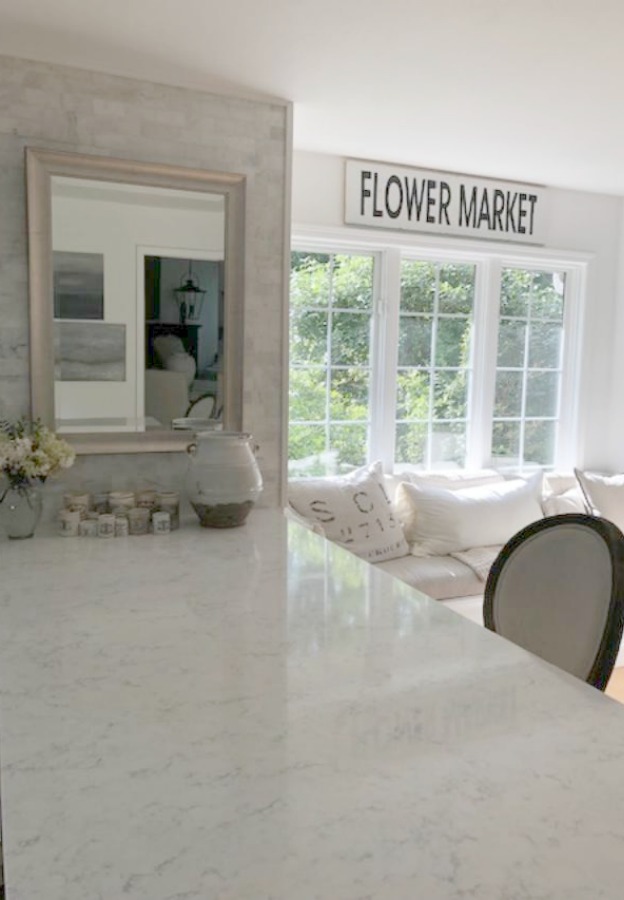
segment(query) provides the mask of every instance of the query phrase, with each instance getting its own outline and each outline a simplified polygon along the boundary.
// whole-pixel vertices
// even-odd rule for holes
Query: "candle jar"
[[[203,527],[225,528],[242,525],[262,490],[262,478],[255,456],[255,445],[250,434],[234,432],[207,431],[198,433],[187,449],[190,459],[186,480],[186,485],[190,501]]]
[[[93,494],[93,510],[98,514],[106,513],[109,512],[109,495],[107,491]]]
[[[99,515],[98,524],[98,537],[107,539],[115,537],[115,515],[108,513]]]
[[[88,518],[81,521],[79,525],[79,535],[82,537],[97,537],[98,533],[98,521],[91,518]]]
[[[129,533],[129,524],[128,519],[124,516],[115,516],[115,537],[127,537]]]
[[[128,528],[130,535],[143,535],[148,534],[150,519],[150,509],[146,507],[136,507],[129,510],[127,520]]]
[[[179,512],[180,496],[177,491],[165,491],[157,493],[157,502],[156,507],[157,511],[168,512],[170,516],[170,529],[175,531],[179,526]]]
[[[76,511],[80,513],[80,518],[85,519],[90,508],[91,498],[89,493],[78,493],[74,492],[72,493],[63,494],[63,508],[70,511]]]
[[[81,523],[81,509],[73,510],[65,508],[59,511],[59,526],[60,534],[65,537],[74,537],[79,535],[79,527]]]
[[[155,511],[152,515],[152,523],[153,533],[156,535],[168,534],[171,530],[170,519],[170,513],[163,511]]]
[[[128,513],[127,511],[135,506],[135,496],[133,492],[123,491],[114,491],[109,493],[108,497],[108,501],[110,512],[116,515]]]
[[[157,490],[147,489],[137,492],[136,497],[136,507],[141,508],[146,508],[150,510],[156,509],[157,501]]]

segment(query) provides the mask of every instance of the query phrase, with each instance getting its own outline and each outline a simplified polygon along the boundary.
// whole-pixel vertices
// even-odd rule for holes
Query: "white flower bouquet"
[[[74,462],[75,452],[67,442],[60,438],[52,431],[38,422],[30,423],[20,418],[16,423],[0,422],[0,470],[8,480],[11,488],[17,489],[26,488],[36,482],[44,482],[47,477],[62,469],[69,468]]]

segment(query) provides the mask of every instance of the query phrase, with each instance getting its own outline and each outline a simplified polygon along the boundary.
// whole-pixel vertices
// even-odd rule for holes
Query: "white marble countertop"
[[[48,537],[0,544],[0,775],[8,900],[461,900],[622,900],[624,877],[624,709],[610,699],[503,641],[271,511],[255,510],[242,530],[204,531],[194,524],[165,538],[139,537],[110,541]]]

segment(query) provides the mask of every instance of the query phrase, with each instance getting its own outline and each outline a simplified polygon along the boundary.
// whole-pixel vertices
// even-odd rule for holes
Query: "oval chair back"
[[[551,663],[604,691],[615,663],[624,627],[624,535],[613,523],[601,518],[583,514],[564,514],[545,518],[522,529],[502,549],[489,572],[484,595],[484,623],[486,627]]]

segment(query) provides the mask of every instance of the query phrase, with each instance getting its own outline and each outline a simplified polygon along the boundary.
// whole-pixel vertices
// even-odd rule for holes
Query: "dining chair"
[[[502,548],[488,575],[484,596],[484,623],[486,627],[547,661],[604,691],[615,663],[624,628],[624,535],[613,523],[602,518],[579,513],[558,515],[542,519],[523,528]]]

